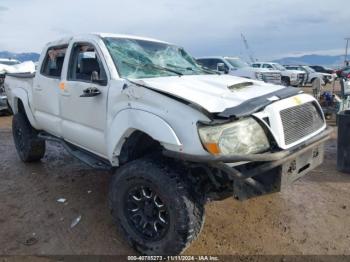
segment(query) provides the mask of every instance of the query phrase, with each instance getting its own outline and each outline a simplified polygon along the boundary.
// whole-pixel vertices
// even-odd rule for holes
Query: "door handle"
[[[94,87],[91,87],[83,90],[83,94],[79,96],[82,97],[93,97],[101,94],[101,92],[98,88]]]

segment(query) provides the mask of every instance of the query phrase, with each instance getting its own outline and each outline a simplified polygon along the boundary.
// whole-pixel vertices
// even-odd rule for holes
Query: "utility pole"
[[[348,54],[348,49],[350,37],[346,37],[348,38],[345,38],[346,42],[345,54],[344,61],[345,67],[347,64],[347,60],[348,62],[347,58]]]

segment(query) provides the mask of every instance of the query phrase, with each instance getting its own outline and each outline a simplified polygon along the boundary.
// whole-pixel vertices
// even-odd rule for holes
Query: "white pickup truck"
[[[272,62],[256,62],[252,64],[252,67],[257,68],[264,68],[270,70],[278,70],[281,72],[282,84],[286,86],[293,86],[297,87],[303,85],[306,80],[306,74],[304,71],[298,70],[287,69],[278,63]]]
[[[110,188],[109,200],[112,216],[131,245],[143,254],[180,254],[198,235],[203,225],[205,203],[210,200],[220,200],[232,196],[240,200],[280,191],[283,187],[318,166],[323,160],[323,144],[329,138],[331,130],[327,128],[321,108],[313,97],[295,89],[217,73],[203,68],[181,47],[161,41],[139,37],[101,33],[76,36],[51,42],[44,48],[35,74],[7,74],[5,86],[9,101],[14,112],[13,123],[13,137],[19,157],[24,162],[38,161],[44,157],[46,140],[61,143],[74,156],[94,168],[110,170],[114,173]]]
[[[197,62],[204,67],[213,70],[226,74],[242,77],[250,79],[259,80],[269,83],[277,84],[281,84],[281,72],[278,70],[272,70],[264,68],[255,68],[251,66],[237,57],[229,57],[213,56],[211,57],[205,57],[197,58]]]
[[[308,66],[304,65],[285,65],[285,68],[289,70],[297,70],[304,71],[306,74],[306,80],[303,82],[306,84],[312,84],[314,80],[318,78],[319,79],[321,80],[321,83],[325,84],[333,82],[335,80],[335,76],[334,76],[331,74],[327,73],[323,73],[317,72],[312,68]]]

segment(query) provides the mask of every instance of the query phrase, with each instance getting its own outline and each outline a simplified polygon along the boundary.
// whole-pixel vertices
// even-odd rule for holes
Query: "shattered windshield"
[[[182,48],[172,45],[160,42],[156,42],[144,40],[121,38],[104,38],[105,43],[109,51],[121,77],[138,79],[139,78],[147,78],[167,76],[208,74],[209,72],[196,63],[194,59],[185,52]]]

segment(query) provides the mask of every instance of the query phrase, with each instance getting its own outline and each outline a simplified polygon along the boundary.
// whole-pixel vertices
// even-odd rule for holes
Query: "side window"
[[[50,77],[56,78],[60,78],[61,76],[63,64],[65,56],[67,50],[67,46],[61,46],[59,47],[52,47],[48,49],[47,53],[42,66],[41,69],[41,74]]]
[[[273,69],[273,67],[269,64],[263,64],[263,68]]]
[[[207,59],[199,59],[197,60],[198,64],[202,65],[203,67],[207,67],[208,69],[209,65],[209,62],[211,62]]]
[[[220,59],[212,58],[214,59],[209,59],[209,61],[208,68],[212,70],[217,70],[217,64],[219,63],[223,63],[225,64],[225,68],[227,67],[225,63]]]
[[[252,64],[252,67],[256,68],[260,68],[260,64]]]
[[[86,43],[76,44],[73,46],[72,53],[70,59],[68,73],[68,80],[88,82],[94,82],[102,84],[106,84],[107,80],[107,76],[102,63],[95,49],[95,47],[90,44]]]

